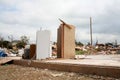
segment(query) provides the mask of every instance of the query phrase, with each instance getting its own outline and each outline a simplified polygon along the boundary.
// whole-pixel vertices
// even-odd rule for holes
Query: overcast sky
[[[120,37],[119,39],[120,31],[120,6],[120,0],[0,0],[0,35],[5,37],[7,40],[7,36],[12,35],[13,35],[14,39],[20,39],[20,36],[25,35],[29,37],[30,38],[30,42],[35,42],[36,40],[36,31],[41,29],[40,28],[44,29],[42,30],[46,30],[46,29],[51,31],[52,39],[52,41],[56,41],[57,39],[57,29],[61,23],[58,19],[60,18],[61,19],[65,21],[66,23],[74,25],[76,28],[76,33],[75,35],[77,40],[82,41],[80,42],[86,43],[90,41],[89,28],[89,19],[91,15],[92,19],[93,25],[92,24],[93,30],[93,40],[95,43],[97,39],[100,43],[113,42],[116,40],[120,43]]]

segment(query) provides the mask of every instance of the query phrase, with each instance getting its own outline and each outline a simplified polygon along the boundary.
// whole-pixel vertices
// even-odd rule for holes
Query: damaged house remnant
[[[60,20],[62,23],[59,27],[58,29],[57,42],[57,49],[58,47],[57,52],[57,58],[74,58],[75,56],[75,27],[72,25],[66,24],[64,21]]]

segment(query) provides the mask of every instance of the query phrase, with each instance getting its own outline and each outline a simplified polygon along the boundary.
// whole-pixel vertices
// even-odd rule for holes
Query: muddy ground
[[[0,67],[0,80],[120,80],[120,79],[118,79],[107,77],[92,75],[85,75],[78,73],[69,72],[55,71],[46,69],[42,69],[31,67],[26,67],[10,64],[12,65],[6,64],[1,66]]]

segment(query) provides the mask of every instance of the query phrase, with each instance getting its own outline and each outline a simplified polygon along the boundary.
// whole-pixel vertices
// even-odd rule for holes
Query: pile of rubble
[[[25,52],[26,50],[30,48],[29,45],[26,45],[25,48],[18,48],[14,47],[11,49],[4,48],[0,48],[0,57],[8,57],[6,56],[11,57],[15,56],[13,57],[18,56],[22,57],[22,56]]]

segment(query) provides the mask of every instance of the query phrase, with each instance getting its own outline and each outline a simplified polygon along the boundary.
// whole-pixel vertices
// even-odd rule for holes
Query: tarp
[[[6,57],[7,55],[5,52],[0,50],[0,57]]]

